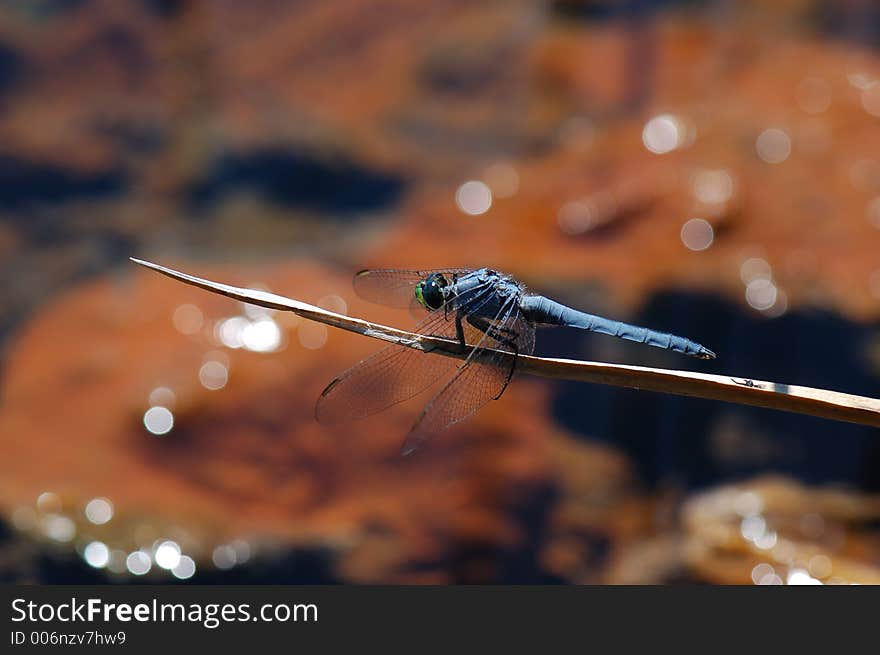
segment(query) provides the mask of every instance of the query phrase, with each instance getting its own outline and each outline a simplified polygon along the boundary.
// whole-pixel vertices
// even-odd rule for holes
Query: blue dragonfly
[[[464,361],[399,345],[387,346],[341,374],[327,385],[317,402],[315,414],[319,422],[327,424],[366,417],[411,398],[435,385],[439,386],[405,439],[401,452],[406,455],[417,449],[429,436],[467,418],[492,399],[499,399],[515,372],[517,356],[533,354],[537,326],[572,327],[626,339],[704,359],[716,358],[712,351],[692,340],[579,311],[532,292],[508,275],[486,268],[475,269],[415,270],[377,269],[358,272],[353,281],[355,292],[364,300],[392,307],[410,308],[424,316],[414,332],[456,341]]]

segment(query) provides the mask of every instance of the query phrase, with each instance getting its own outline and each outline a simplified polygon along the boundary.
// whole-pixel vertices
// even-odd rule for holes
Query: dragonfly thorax
[[[433,273],[423,280],[418,282],[415,287],[415,295],[418,302],[428,310],[438,310],[444,306],[448,292],[448,282],[442,274],[438,273]]]

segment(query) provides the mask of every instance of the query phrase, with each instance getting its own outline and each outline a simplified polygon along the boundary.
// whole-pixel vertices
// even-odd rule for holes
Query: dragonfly
[[[412,398],[436,384],[439,388],[427,403],[403,443],[400,453],[407,455],[415,451],[428,437],[466,419],[491,400],[500,399],[515,372],[517,359],[534,352],[536,328],[548,326],[577,328],[633,341],[703,359],[715,359],[713,351],[689,339],[579,311],[531,291],[509,275],[487,268],[473,269],[461,268],[438,270],[371,269],[358,272],[352,281],[356,294],[368,302],[412,310],[422,317],[414,331],[420,334],[444,338],[456,344],[461,360],[395,344],[381,349],[333,379],[321,393],[314,412],[319,423],[330,424],[369,416]]]

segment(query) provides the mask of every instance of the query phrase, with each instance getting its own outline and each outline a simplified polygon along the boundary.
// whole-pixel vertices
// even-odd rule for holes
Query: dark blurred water
[[[621,447],[632,455],[644,480],[651,485],[671,483],[689,490],[771,471],[790,474],[810,484],[843,483],[871,490],[880,489],[880,449],[875,428],[748,406],[595,385],[559,381],[553,407],[559,421],[587,438],[596,438]],[[793,311],[770,321],[712,296],[666,292],[653,297],[634,319],[637,323],[684,335],[708,346],[719,355],[716,361],[702,362],[665,353],[645,352],[645,347],[624,343],[610,345],[621,362],[712,372],[722,370],[733,375],[876,397],[880,380],[866,355],[878,325],[859,325],[827,311]],[[599,360],[606,356],[600,336],[584,336],[571,331],[564,340],[555,340],[541,350],[558,354],[567,347]]]

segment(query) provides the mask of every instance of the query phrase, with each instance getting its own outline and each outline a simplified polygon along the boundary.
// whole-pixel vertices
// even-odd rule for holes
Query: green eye
[[[425,300],[423,294],[423,290],[424,282],[419,282],[415,287],[415,296],[417,300],[422,306],[426,306]]]

